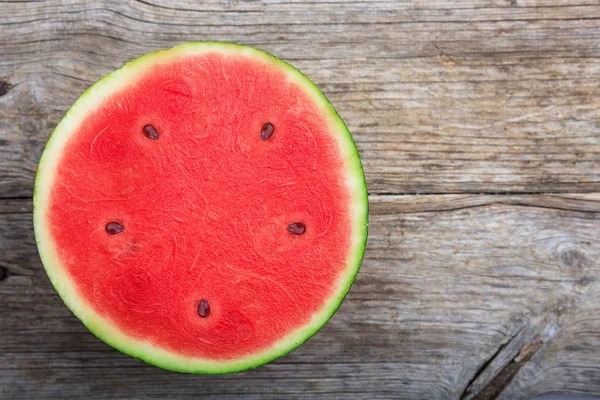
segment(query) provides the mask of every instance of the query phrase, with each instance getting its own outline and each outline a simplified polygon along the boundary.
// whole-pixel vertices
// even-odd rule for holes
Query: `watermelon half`
[[[342,119],[315,85],[291,65],[264,52],[235,44],[198,42],[144,55],[98,81],[77,100],[49,138],[38,167],[34,197],[34,224],[39,253],[53,285],[72,312],[101,340],[128,354],[162,368],[191,373],[228,373],[255,367],[288,353],[316,333],[336,311],[358,272],[366,244],[368,203],[364,176],[357,150]]]

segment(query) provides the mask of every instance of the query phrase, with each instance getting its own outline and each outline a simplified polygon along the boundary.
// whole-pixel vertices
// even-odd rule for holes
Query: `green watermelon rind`
[[[190,42],[168,49],[149,53],[129,62],[122,67],[102,78],[85,91],[61,120],[49,138],[38,165],[34,190],[34,227],[36,240],[43,265],[54,287],[64,302],[91,332],[105,343],[122,352],[151,364],[168,370],[190,373],[219,374],[239,372],[263,365],[292,351],[318,332],[336,312],[357,276],[365,251],[368,228],[368,199],[363,168],[353,139],[345,124],[329,101],[313,82],[293,66],[282,60],[263,51],[241,45],[221,42]],[[153,345],[149,342],[133,338],[120,331],[116,325],[98,314],[82,298],[62,267],[58,257],[58,250],[54,245],[45,219],[47,201],[53,182],[53,172],[59,160],[64,146],[76,127],[109,95],[125,88],[139,77],[144,69],[161,62],[167,62],[174,57],[214,51],[229,54],[240,54],[260,59],[282,69],[288,77],[305,90],[315,102],[319,104],[336,133],[346,168],[348,183],[351,188],[353,218],[351,254],[345,272],[341,278],[335,294],[329,298],[320,311],[314,314],[309,322],[258,354],[224,361],[182,356]]]

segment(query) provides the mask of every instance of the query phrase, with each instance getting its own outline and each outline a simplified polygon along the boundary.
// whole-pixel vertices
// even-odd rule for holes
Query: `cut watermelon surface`
[[[176,371],[202,373],[227,373],[252,368],[282,356],[312,336],[335,312],[356,276],[364,253],[367,233],[367,193],[359,156],[346,126],[322,93],[294,67],[259,50],[226,43],[189,43],[138,58],[94,84],[76,102],[51,135],[38,166],[34,197],[34,222],[40,257],[54,286],[66,304],[96,336],[117,349],[155,365]]]

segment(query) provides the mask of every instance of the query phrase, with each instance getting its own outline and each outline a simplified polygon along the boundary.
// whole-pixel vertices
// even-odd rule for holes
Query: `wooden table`
[[[56,1],[12,0],[0,4],[0,399],[228,398],[285,399],[291,398],[522,399],[553,391],[600,395],[600,3],[596,0],[408,0],[371,2],[322,0],[248,2],[164,0]],[[32,228],[32,191],[36,164],[52,128],[77,97],[93,82],[137,55],[191,40],[234,41],[261,48],[295,64],[321,87],[348,124],[363,158],[370,196],[370,236],[365,261],[351,293],[330,323],[303,347],[269,365],[232,376],[192,376],[160,370],[111,349],[88,332],[63,304],[49,283],[38,258]]]

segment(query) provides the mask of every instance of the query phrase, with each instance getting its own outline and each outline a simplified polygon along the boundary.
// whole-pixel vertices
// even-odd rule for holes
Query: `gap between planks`
[[[600,213],[600,192],[582,193],[560,193],[428,193],[406,194],[368,194],[370,209],[371,214],[390,213],[412,213],[435,212],[447,212],[479,207],[504,205],[509,206],[531,207],[555,210],[594,213]],[[29,197],[0,197],[0,214],[30,214],[33,207],[33,199]]]

